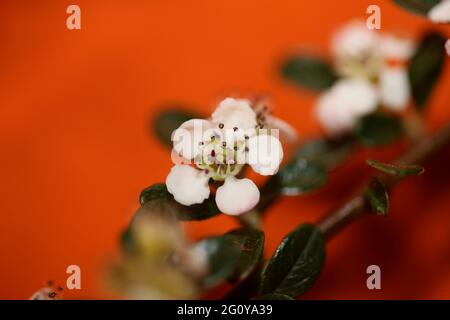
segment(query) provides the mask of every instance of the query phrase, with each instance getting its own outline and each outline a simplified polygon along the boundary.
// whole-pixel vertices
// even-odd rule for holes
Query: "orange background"
[[[339,25],[353,18],[365,18],[368,4],[379,4],[382,9],[382,29],[406,31],[416,35],[432,24],[424,19],[410,15],[388,1],[336,0],[305,1],[241,0],[169,0],[75,1],[82,10],[82,31],[68,31],[65,25],[67,1],[10,1],[0,1],[0,216],[0,298],[26,299],[49,279],[64,286],[68,264],[78,264],[82,271],[82,290],[65,292],[65,298],[100,298],[109,296],[101,290],[102,270],[109,260],[117,255],[119,232],[126,226],[138,204],[139,191],[150,184],[163,181],[171,165],[169,153],[151,134],[149,121],[168,104],[175,103],[192,107],[195,111],[207,114],[219,98],[229,94],[269,93],[278,116],[289,120],[305,138],[321,134],[312,114],[315,96],[283,83],[277,73],[277,65],[285,54],[300,47],[327,54],[330,33]],[[448,167],[450,156],[448,150],[428,165],[424,175],[404,183],[392,193],[392,211],[388,218],[370,217],[355,223],[330,243],[325,271],[305,298],[450,298],[450,173]],[[369,172],[362,155],[333,175],[330,186],[312,195],[283,199],[271,209],[266,221],[267,255],[272,252],[284,234],[301,222],[315,220],[353,193]],[[431,101],[426,119],[432,129],[450,121],[449,97],[450,71],[448,65]],[[236,224],[231,218],[221,216],[205,222],[191,224],[189,232],[195,237],[224,232]],[[382,268],[382,291],[369,291],[366,287],[366,266],[377,263]],[[396,147],[374,152],[380,159],[388,159],[397,152]]]

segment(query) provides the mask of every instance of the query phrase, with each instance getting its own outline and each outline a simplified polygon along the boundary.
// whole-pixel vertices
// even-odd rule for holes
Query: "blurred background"
[[[152,135],[151,119],[167,106],[178,105],[199,113],[208,114],[218,100],[227,95],[268,94],[278,116],[290,121],[304,139],[321,135],[321,131],[312,114],[315,96],[285,83],[279,76],[278,67],[284,56],[299,49],[328,55],[330,36],[337,27],[354,18],[366,19],[366,9],[369,4],[378,4],[382,10],[382,30],[408,32],[415,38],[428,28],[438,28],[422,18],[409,14],[389,1],[340,0],[301,1],[237,0],[220,1],[184,0],[13,1],[0,1],[0,299],[26,299],[49,280],[65,287],[67,265],[74,264],[81,266],[81,290],[65,290],[64,297],[94,299],[110,297],[102,288],[103,272],[107,263],[117,256],[119,235],[139,206],[138,197],[141,190],[151,184],[164,181],[171,164],[169,151]],[[351,299],[450,299],[450,149],[426,165],[426,174],[401,183],[391,195],[391,212],[388,218],[368,217],[353,224],[329,243],[326,267],[319,280],[305,298]],[[396,146],[360,154],[333,174],[329,186],[305,197],[284,198],[271,208],[264,224],[266,233],[266,256],[271,254],[283,236],[301,222],[313,222],[354,193],[370,172],[363,162],[369,154],[383,160],[390,160],[401,149]],[[425,118],[430,131],[450,121],[450,68],[449,63],[434,93]],[[192,238],[225,232],[237,224],[230,218],[222,215],[206,222],[190,223],[187,229]],[[66,27],[66,7],[74,3],[80,6],[82,30],[69,31]],[[372,264],[380,265],[382,273],[382,290],[368,290],[366,268]],[[439,28],[450,36],[450,29]]]

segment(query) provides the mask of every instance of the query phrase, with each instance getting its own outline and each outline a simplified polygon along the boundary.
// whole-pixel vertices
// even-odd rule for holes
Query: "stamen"
[[[212,150],[211,152],[211,156],[214,157],[215,157],[216,153],[215,155],[215,150]]]
[[[224,147],[226,147],[226,142],[223,142],[222,145]]]
[[[49,292],[48,295],[51,299],[55,298],[56,294],[55,292]]]
[[[234,132],[235,132],[239,129],[236,127],[233,128]]]
[[[218,125],[220,129],[223,129],[224,128],[224,124],[222,123],[221,123]]]
[[[247,140],[250,138],[248,137],[250,136],[246,135],[243,137]]]

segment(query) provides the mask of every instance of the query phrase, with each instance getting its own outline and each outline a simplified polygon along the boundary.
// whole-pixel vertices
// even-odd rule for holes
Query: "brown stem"
[[[338,232],[357,218],[368,213],[364,195],[361,193],[348,201],[343,205],[325,216],[317,222],[317,226],[323,233],[325,238],[329,239]],[[417,142],[410,150],[396,160],[395,163],[402,164],[422,164],[436,153],[446,147],[450,144],[450,123],[433,135],[424,137]],[[380,177],[388,187],[392,187],[400,179],[395,179],[390,176],[384,175]]]

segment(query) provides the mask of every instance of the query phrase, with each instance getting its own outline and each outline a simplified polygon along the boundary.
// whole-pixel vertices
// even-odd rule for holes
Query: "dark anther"
[[[226,142],[223,142],[222,145],[224,147],[226,147]]]
[[[48,292],[48,296],[52,299],[55,298],[56,294],[55,292],[51,292],[49,294]]]
[[[204,144],[204,142],[199,142],[199,144],[200,146]]]
[[[215,150],[212,150],[211,152],[211,156],[214,157],[215,157]]]
[[[219,126],[220,129],[223,129],[224,128],[224,124],[222,123],[220,123]]]
[[[249,150],[248,146],[247,148],[246,146],[244,150],[246,151],[244,152],[246,152],[250,151]]]
[[[47,285],[50,287],[53,286],[54,282],[52,280],[48,280],[50,281],[47,281]]]
[[[250,138],[248,137],[250,136],[246,135],[243,137],[247,140]]]
[[[232,129],[236,132],[238,129],[239,128],[235,127]]]
[[[57,290],[59,291],[63,291],[63,288],[60,286],[58,286]]]

